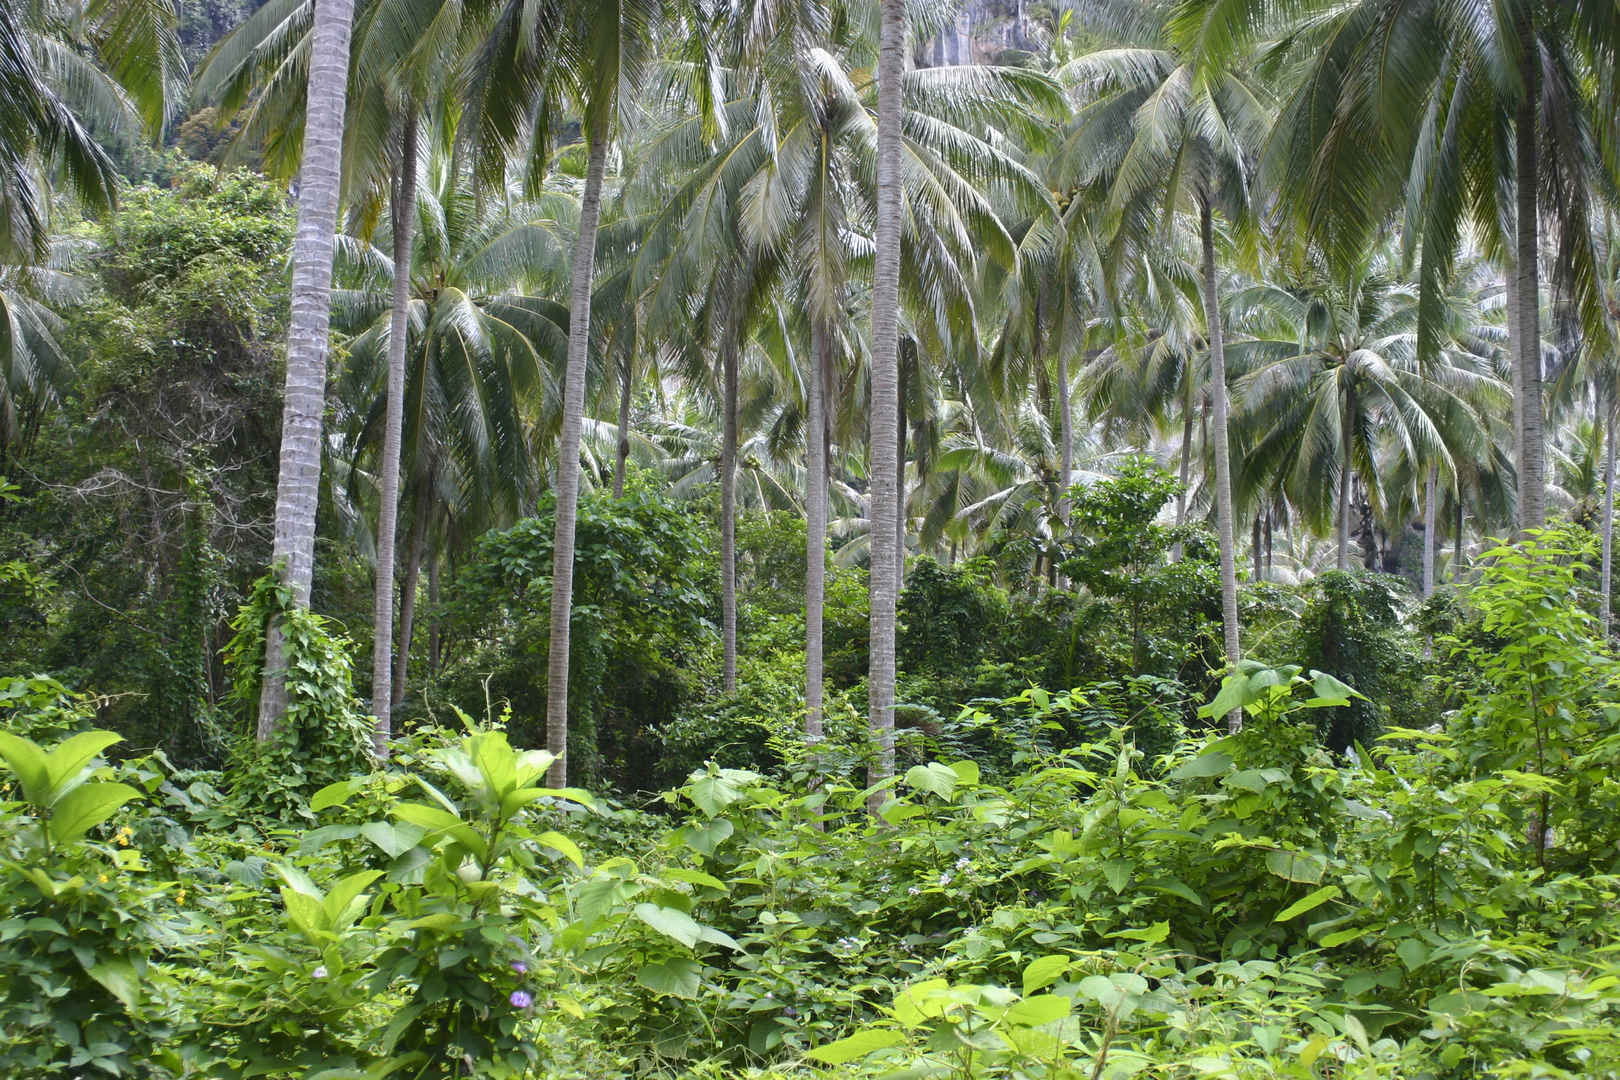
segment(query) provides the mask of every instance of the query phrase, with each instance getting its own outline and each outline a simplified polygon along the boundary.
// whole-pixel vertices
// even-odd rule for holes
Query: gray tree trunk
[[[1057,351],[1057,370],[1060,440],[1061,495],[1058,506],[1060,520],[1067,525],[1069,514],[1068,488],[1073,481],[1074,461],[1074,441],[1071,388],[1066,343],[1059,341]]]
[[[742,317],[741,291],[745,286],[739,281],[724,316],[726,321],[720,340],[723,388],[723,437],[720,467],[721,477],[721,582],[723,653],[723,690],[728,693],[735,691],[737,656],[736,540],[735,535],[736,513],[735,483],[739,433],[738,408],[738,385],[739,321]]]
[[[1180,483],[1177,495],[1175,523],[1178,528],[1186,523],[1189,496],[1191,456],[1195,413],[1194,401],[1197,384],[1190,359],[1184,374],[1186,383],[1183,407],[1184,411],[1179,477]],[[1179,562],[1183,555],[1183,545],[1178,539],[1172,551],[1172,561]]]
[[[1435,570],[1438,526],[1437,513],[1438,464],[1430,464],[1426,477],[1424,515],[1424,534],[1422,560],[1422,596],[1427,597],[1433,594],[1435,584]]]
[[[428,598],[430,611],[428,661],[430,675],[437,676],[441,668],[441,621],[439,611],[440,560],[437,554],[428,560]]]
[[[308,606],[312,582],[315,530],[322,456],[322,432],[329,335],[333,248],[340,190],[353,0],[323,0],[315,8],[309,65],[305,136],[302,151],[296,229],[292,254],[291,317],[289,327],[272,559],[297,605]],[[272,622],[267,634],[257,729],[258,739],[271,737],[285,713],[284,646],[279,627]]]
[[[874,281],[872,303],[870,435],[870,611],[869,716],[873,747],[868,769],[868,785],[875,785],[892,775],[895,686],[895,627],[897,596],[896,554],[894,544],[898,508],[895,481],[898,456],[898,326],[900,251],[900,200],[901,80],[904,68],[905,0],[882,0],[878,76],[877,190]],[[874,794],[870,808],[875,812],[882,799]]]
[[[1612,618],[1612,557],[1613,545],[1615,446],[1618,433],[1615,428],[1617,418],[1615,410],[1610,406],[1604,451],[1604,498],[1601,534],[1602,548],[1600,586],[1601,595],[1600,614],[1603,639],[1608,640]],[[1611,395],[1602,393],[1600,400]]]
[[[399,155],[391,192],[394,272],[385,408],[385,427],[381,466],[381,486],[376,537],[376,566],[373,617],[372,707],[374,712],[373,753],[378,762],[387,760],[392,732],[392,705],[398,698],[392,669],[395,548],[397,524],[405,374],[411,298],[411,262],[417,179],[417,111],[411,105],[401,121]],[[408,650],[409,629],[401,626],[401,645]]]
[[[399,637],[396,644],[389,704],[397,707],[404,699],[414,628],[417,594],[422,564],[426,553],[428,531],[426,513],[421,513],[413,521],[406,547],[406,563],[400,591]]]
[[[1353,419],[1356,407],[1354,386],[1346,390],[1345,410],[1341,418],[1341,456],[1338,497],[1339,520],[1337,534],[1337,546],[1336,569],[1343,571],[1349,569],[1348,546],[1350,527],[1352,464],[1353,441]]]
[[[580,447],[583,418],[596,238],[609,139],[605,124],[590,131],[586,178],[581,201],[579,229],[572,255],[569,340],[563,399],[562,426],[556,463],[556,508],[549,634],[547,705],[547,749],[556,756],[546,776],[549,787],[567,786],[568,690],[573,572],[580,477]]]
[[[823,639],[827,527],[828,511],[827,488],[827,436],[825,380],[829,364],[826,334],[819,318],[811,316],[811,367],[806,380],[807,411],[806,424],[806,512],[807,524],[805,602],[806,638],[806,740],[813,745],[822,739],[824,666]]]
[[[1545,454],[1539,310],[1539,270],[1537,102],[1539,91],[1539,54],[1527,5],[1521,17],[1520,35],[1521,51],[1520,73],[1525,89],[1516,117],[1516,239],[1515,250],[1517,325],[1519,336],[1515,351],[1523,400],[1521,405],[1522,443],[1518,464],[1519,523],[1521,531],[1545,526]]]
[[[907,502],[906,471],[909,412],[907,368],[902,361],[898,366],[897,415],[896,429],[897,435],[895,565],[895,584],[897,597],[904,587],[905,577],[907,514]]]
[[[629,450],[630,415],[633,385],[633,357],[626,355],[621,374],[621,382],[619,403],[615,468],[613,494],[615,499],[622,498]]]
[[[1215,499],[1220,561],[1224,642],[1227,662],[1234,667],[1241,658],[1235,563],[1235,547],[1228,433],[1228,406],[1225,379],[1224,337],[1218,296],[1211,208],[1208,199],[1200,199],[1200,227],[1202,254],[1202,286],[1211,364],[1209,393],[1212,403],[1212,432],[1215,467]],[[1233,731],[1241,729],[1242,713],[1234,710],[1228,723]]]
[[[1454,551],[1454,563],[1452,577],[1454,583],[1461,583],[1464,570],[1464,511],[1461,488],[1459,483],[1454,494],[1457,500],[1455,522]]]

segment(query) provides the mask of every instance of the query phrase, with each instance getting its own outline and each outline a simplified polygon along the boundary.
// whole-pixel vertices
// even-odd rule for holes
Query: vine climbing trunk
[[[895,628],[897,597],[897,572],[894,546],[898,509],[895,481],[898,459],[898,343],[901,201],[901,81],[904,69],[906,0],[881,0],[879,48],[874,275],[872,288],[870,430],[870,546],[869,569],[870,629],[868,686],[871,745],[868,767],[868,786],[875,786],[893,775],[893,738],[895,691]],[[868,807],[875,814],[883,799],[875,792]]]
[[[547,749],[555,756],[547,775],[548,786],[563,787],[567,785],[568,698],[574,558],[581,465],[580,459],[595,247],[608,145],[608,117],[602,116],[591,126],[585,183],[581,200],[578,231],[572,253],[569,336],[562,408],[562,426],[556,460],[554,549],[550,606],[546,727]]]
[[[292,259],[291,305],[271,562],[298,606],[308,606],[312,582],[315,529],[323,451],[322,432],[329,338],[333,252],[340,187],[353,0],[323,0],[315,6],[308,65],[306,118]],[[256,735],[263,741],[278,728],[287,708],[284,645],[278,624],[268,627]]]
[[[394,275],[387,363],[387,382],[376,549],[376,570],[373,613],[372,707],[374,712],[373,755],[379,761],[387,760],[392,732],[392,707],[399,695],[392,667],[395,573],[395,546],[399,498],[405,374],[411,299],[410,279],[417,180],[418,115],[413,104],[401,119],[399,153],[392,185],[391,216]],[[402,599],[401,647],[408,648],[409,630],[403,619],[405,605],[414,601]]]

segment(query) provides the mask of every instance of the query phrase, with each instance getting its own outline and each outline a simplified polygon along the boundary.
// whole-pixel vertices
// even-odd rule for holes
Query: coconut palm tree
[[[1458,456],[1482,457],[1489,444],[1488,416],[1508,406],[1508,388],[1494,377],[1489,356],[1478,353],[1477,315],[1460,296],[1450,298],[1448,324],[1458,330],[1431,363],[1418,360],[1419,289],[1401,278],[1393,256],[1375,251],[1350,268],[1331,270],[1321,261],[1294,284],[1265,281],[1236,292],[1228,301],[1233,323],[1251,332],[1232,347],[1248,371],[1237,383],[1237,438],[1246,448],[1240,482],[1249,489],[1276,490],[1315,527],[1336,520],[1336,568],[1347,570],[1353,478],[1377,515],[1393,504],[1417,505],[1417,485],[1424,484],[1425,530],[1434,536],[1438,476],[1455,477]],[[1393,487],[1379,454],[1388,446],[1407,464],[1403,484]],[[1426,560],[1432,585],[1432,550]]]
[[[316,6],[308,62],[308,102],[303,134],[296,230],[292,254],[291,320],[289,325],[272,563],[297,605],[307,606],[312,582],[316,510],[319,501],[334,242],[340,191],[353,0],[325,0]],[[284,647],[277,625],[268,630],[257,730],[260,740],[270,738],[280,723],[288,704],[284,676]]]
[[[1078,58],[1063,74],[1074,83],[1079,119],[1065,149],[1076,177],[1097,176],[1105,186],[1112,266],[1117,268],[1132,248],[1166,241],[1177,209],[1196,216],[1205,340],[1208,348],[1215,506],[1220,553],[1224,641],[1229,664],[1240,659],[1225,347],[1217,266],[1216,212],[1237,225],[1249,221],[1251,162],[1270,123],[1263,92],[1238,69],[1219,69],[1204,63],[1199,40],[1176,21],[1181,5],[1154,0],[1098,24],[1123,44]]]
[[[360,237],[342,237],[339,259],[340,285],[334,299],[337,327],[354,335],[337,399],[349,405],[339,416],[345,431],[346,486],[352,499],[373,488],[386,500],[376,464],[388,456],[387,414],[397,355],[403,356],[399,461],[403,514],[408,523],[397,647],[388,685],[373,688],[393,705],[402,700],[410,654],[416,590],[422,564],[439,556],[433,543],[453,520],[472,533],[508,524],[530,506],[538,487],[531,433],[540,424],[547,400],[553,401],[566,354],[567,311],[544,295],[566,278],[566,259],[577,209],[571,197],[552,191],[533,201],[479,198],[467,174],[442,152],[425,163],[426,186],[416,205],[409,272]],[[404,342],[395,342],[398,281],[408,286]],[[384,546],[380,526],[374,544]]]
[[[1620,23],[1607,0],[1529,0],[1509,5],[1493,0],[1316,0],[1277,6],[1265,0],[1189,0],[1181,13],[1187,24],[1200,23],[1209,58],[1216,63],[1243,54],[1247,42],[1262,34],[1278,40],[1278,57],[1298,63],[1295,89],[1284,103],[1263,171],[1303,225],[1338,260],[1353,262],[1396,211],[1405,217],[1405,239],[1421,265],[1420,348],[1425,357],[1441,348],[1443,295],[1467,233],[1472,232],[1508,274],[1509,328],[1514,365],[1519,527],[1540,527],[1545,515],[1545,442],[1542,392],[1541,223],[1552,223],[1560,256],[1553,265],[1589,339],[1604,342],[1608,334],[1595,260],[1593,195],[1614,179],[1609,122],[1615,112]]]
[[[96,212],[112,205],[117,193],[117,172],[95,135],[160,134],[182,95],[186,74],[176,30],[178,20],[172,0],[114,0],[93,4],[78,0],[40,0],[24,4],[7,4],[0,12],[0,264],[45,260],[49,254],[49,174],[60,175],[83,207]]]
[[[4,471],[4,464],[26,452],[46,407],[60,400],[72,379],[72,366],[60,343],[63,326],[53,307],[72,302],[83,292],[79,283],[70,273],[65,250],[44,261],[17,265],[0,265],[0,471]]]

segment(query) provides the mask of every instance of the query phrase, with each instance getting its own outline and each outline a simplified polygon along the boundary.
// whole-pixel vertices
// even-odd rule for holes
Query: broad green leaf
[[[404,823],[393,823],[374,821],[361,825],[358,832],[383,852],[393,858],[397,858],[418,845],[427,832],[420,826]]]
[[[1275,875],[1289,881],[1314,885],[1320,883],[1326,870],[1326,858],[1315,853],[1279,850],[1267,852],[1266,861],[1267,869]]]
[[[106,731],[86,731],[70,738],[46,754],[44,762],[48,787],[48,801],[54,805],[83,780],[80,775],[84,768],[108,747],[123,740],[120,735]]]
[[[1170,931],[1169,921],[1158,921],[1145,928],[1125,930],[1109,935],[1116,938],[1140,941],[1146,944],[1153,945],[1160,944],[1168,938]]]
[[[1029,964],[1024,970],[1022,980],[1023,993],[1027,995],[1050,985],[1062,976],[1071,963],[1071,957],[1063,954],[1054,954],[1041,957]]]
[[[0,732],[0,757],[18,779],[23,799],[38,806],[47,806],[49,799],[49,784],[45,753],[31,740],[6,732]]]
[[[705,872],[683,868],[670,868],[664,872],[665,876],[673,880],[706,887],[722,892],[728,892],[729,888],[723,881]]]
[[[58,801],[52,809],[48,829],[53,843],[66,846],[79,839],[93,827],[105,821],[131,800],[139,797],[140,792],[132,786],[117,782],[96,782],[76,787]]]
[[[636,917],[653,929],[690,948],[695,947],[703,937],[703,927],[684,912],[650,903],[644,902],[636,905],[633,910]]]
[[[936,762],[918,765],[909,769],[905,775],[905,783],[916,790],[931,793],[948,802],[954,794],[958,781],[957,773],[950,768]]]
[[[1181,780],[1208,777],[1224,774],[1232,767],[1233,760],[1227,753],[1217,751],[1204,754],[1183,764],[1169,774],[1171,780]]]
[[[896,1046],[904,1042],[904,1038],[899,1032],[889,1029],[865,1029],[847,1037],[810,1050],[809,1056],[828,1065],[842,1065],[862,1059],[876,1051]]]
[[[1341,891],[1337,885],[1326,885],[1314,890],[1279,912],[1274,918],[1273,922],[1285,922],[1338,897]]]
[[[85,968],[87,974],[121,1002],[128,1009],[132,1010],[138,1007],[140,1000],[140,980],[134,966],[128,959],[122,957],[100,958],[96,963]]]
[[[1035,1027],[1054,1022],[1070,1014],[1071,998],[1055,995],[1037,995],[1028,997],[1009,1008],[1002,1018],[1007,1025]]]
[[[348,779],[334,782],[323,787],[311,797],[309,805],[310,810],[317,813],[332,806],[340,806],[367,784],[367,777],[353,777]]]
[[[948,767],[956,774],[959,785],[965,786],[974,786],[980,784],[981,774],[980,766],[976,762],[969,760],[954,763]]]
[[[694,959],[675,957],[662,962],[647,964],[638,971],[635,981],[656,993],[688,999],[697,998],[700,989],[702,965]]]
[[[546,831],[535,838],[536,843],[554,850],[562,854],[578,868],[583,868],[583,855],[576,843],[566,836],[555,831]]]
[[[348,875],[336,883],[323,901],[323,908],[327,926],[338,929],[346,925],[356,913],[350,909],[358,905],[366,888],[383,875],[381,871],[367,870]]]

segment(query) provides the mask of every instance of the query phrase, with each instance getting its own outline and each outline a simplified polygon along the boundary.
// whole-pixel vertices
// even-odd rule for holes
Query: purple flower
[[[521,975],[526,974],[528,970],[528,966],[524,960],[516,960],[511,962],[511,969],[516,973]]]
[[[312,979],[321,980],[327,978],[328,974],[328,969],[323,965],[316,967],[311,973]]]
[[[533,998],[528,992],[521,990],[514,990],[509,997],[510,1004],[515,1008],[522,1009],[527,1009],[533,1005]]]

